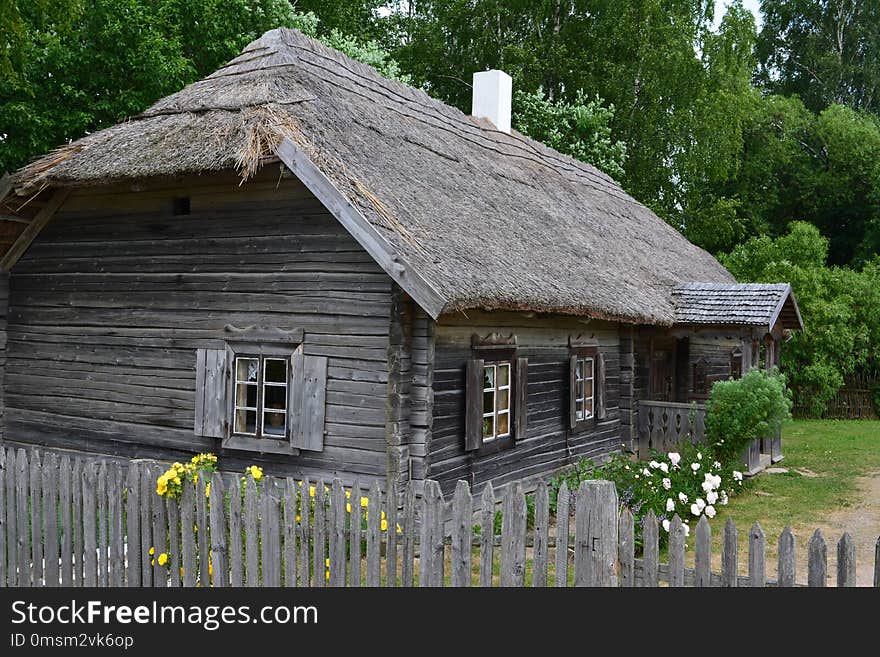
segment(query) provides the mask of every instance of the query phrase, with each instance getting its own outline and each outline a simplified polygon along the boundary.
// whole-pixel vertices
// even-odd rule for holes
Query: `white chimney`
[[[511,127],[512,78],[504,72],[499,70],[490,70],[473,73],[473,82],[472,116],[476,117],[485,118],[492,122],[499,131],[510,133]]]

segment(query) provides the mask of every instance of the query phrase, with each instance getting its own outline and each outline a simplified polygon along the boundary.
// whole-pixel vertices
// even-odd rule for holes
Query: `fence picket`
[[[738,531],[731,517],[725,524],[723,532],[722,553],[722,581],[721,585],[724,587],[736,587],[738,584]]]
[[[58,469],[57,456],[50,452],[44,456],[42,468],[42,494],[44,531],[43,535],[44,577],[45,587],[55,587],[59,586],[60,563],[58,524]],[[36,500],[32,500],[32,509],[38,507]],[[33,517],[31,522],[35,524]]]
[[[75,459],[71,476],[73,540],[75,559],[73,574],[74,586],[82,587],[84,583],[84,548],[83,544],[84,536],[82,518],[82,508],[83,498],[82,493],[83,459]]]
[[[42,495],[43,473],[41,465],[41,454],[36,450],[32,450],[29,456],[29,470],[28,475],[30,490],[30,497],[31,503],[29,513],[29,524],[32,566],[30,574],[32,586],[40,586],[44,581],[44,575],[43,540],[45,529],[43,514],[43,504],[41,500]]]
[[[620,536],[618,553],[619,573],[619,585],[624,588],[632,588],[635,584],[634,533],[634,521],[633,516],[629,508],[624,508],[621,514],[619,525],[619,532]]]
[[[242,496],[241,481],[239,475],[232,475],[228,479],[229,516],[228,520],[229,536],[228,552],[229,570],[229,586],[234,587],[241,587],[243,583],[244,568],[242,530]]]
[[[310,487],[308,479],[304,478],[299,484],[299,519],[296,526],[299,555],[298,563],[299,567],[298,581],[299,586],[306,587],[310,586],[310,555],[309,546],[310,528]]]
[[[480,587],[491,587],[493,583],[494,551],[494,542],[495,530],[494,526],[495,508],[495,497],[493,488],[490,482],[487,482],[484,487],[481,499],[480,568]]]
[[[704,514],[698,522],[696,530],[695,561],[695,579],[694,583],[695,587],[711,587],[711,528],[707,518]]]
[[[749,534],[749,552],[748,556],[749,560],[749,581],[751,587],[766,587],[766,566],[765,562],[766,548],[766,542],[765,535],[757,520],[752,527]]]
[[[842,536],[837,545],[837,588],[856,587],[856,558],[855,547],[851,535],[846,531]]]
[[[281,583],[280,565],[281,561],[280,538],[280,499],[272,488],[270,481],[263,480],[261,494],[261,519],[260,524],[261,546],[262,585],[266,587],[278,587]]]
[[[2,443],[0,443],[0,588],[15,585],[10,581],[8,581],[7,568],[7,535],[8,529],[7,518],[6,495],[7,478],[9,469],[6,458],[6,451]]]
[[[313,586],[318,587],[324,587],[328,580],[328,574],[326,568],[326,523],[325,516],[326,508],[325,487],[323,481],[319,479],[315,484],[314,528],[313,549]]]
[[[83,543],[84,554],[83,559],[83,585],[89,587],[98,586],[97,570],[98,566],[97,544],[96,497],[97,464],[92,462],[84,464],[81,481],[83,505],[82,509],[83,531],[84,538]]]
[[[643,518],[643,566],[642,587],[658,587],[659,583],[659,532],[657,519],[652,509]]]
[[[451,587],[470,587],[471,578],[472,523],[473,507],[471,494],[467,482],[460,480],[457,483],[453,499],[452,518],[452,543],[450,568],[451,572]]]
[[[813,587],[825,587],[827,576],[827,544],[820,530],[816,529],[810,540],[808,548],[808,586]]]
[[[210,536],[210,553],[212,576],[212,585],[216,587],[224,587],[228,585],[227,532],[225,509],[225,491],[222,474],[214,472],[210,480],[205,476],[206,486],[210,486],[210,496],[206,495],[210,508],[209,514]]]
[[[346,580],[346,531],[345,492],[340,480],[337,478],[331,483],[329,513],[329,523],[330,527],[328,536],[329,552],[329,563],[330,575],[328,583],[332,587],[344,587]]]
[[[575,585],[580,586],[617,586],[615,567],[618,544],[618,500],[614,484],[608,481],[596,480],[583,481],[578,491],[576,515],[575,564]]]
[[[443,502],[439,484],[433,481],[426,481],[422,501],[422,522],[420,542],[419,583],[421,587],[437,587],[443,585],[443,565],[442,506]]]
[[[132,461],[127,468],[125,487],[126,539],[125,572],[126,586],[131,587],[140,586],[141,568],[140,560],[141,556],[140,533],[139,522],[140,464]]]
[[[154,555],[149,554],[152,549],[155,553],[155,545],[153,541],[153,530],[151,508],[154,496],[156,496],[154,481],[149,463],[143,463],[140,473],[140,532],[141,538],[140,542],[141,552],[141,586],[146,587],[152,586],[153,580],[153,568],[151,562]]]
[[[362,515],[363,509],[361,502],[362,495],[359,481],[356,479],[351,489],[350,496],[350,504],[346,507],[349,517],[349,586],[354,587],[360,586],[361,580]]]
[[[97,520],[97,568],[98,586],[105,587],[109,585],[109,572],[108,551],[109,547],[108,528],[109,523],[108,480],[107,462],[102,460],[98,466],[97,475],[97,500],[96,504]]]
[[[546,587],[548,578],[549,510],[549,495],[546,483],[541,480],[534,494],[534,509],[533,568],[532,583],[534,587]]]
[[[72,577],[73,573],[72,564],[73,555],[72,549],[71,498],[71,461],[69,455],[65,454],[60,457],[58,478],[59,484],[59,511],[61,523],[60,528],[60,585],[67,587],[72,586]],[[0,482],[0,496],[2,496],[2,482]],[[0,510],[2,510],[2,501],[0,501]],[[0,576],[0,583],[2,583],[2,576]],[[4,552],[0,550],[0,556]]]
[[[673,517],[670,524],[668,549],[669,569],[669,587],[684,587],[684,568],[685,534],[684,525],[677,512]]]
[[[879,536],[875,545],[874,564],[874,573],[873,584],[875,588],[880,588],[880,538]]]
[[[527,511],[526,502],[521,486],[518,482],[513,485],[508,485],[505,491],[503,506],[501,548],[501,563],[500,582],[502,587],[520,587],[524,585],[525,571],[525,542]]]
[[[259,586],[260,580],[259,564],[258,503],[258,491],[253,477],[249,476],[245,479],[244,525],[246,560],[246,586],[251,587]]]
[[[403,549],[401,567],[401,587],[414,587],[414,579],[415,537],[416,532],[415,515],[415,501],[416,497],[415,484],[412,480],[407,484],[405,495],[402,521],[403,539]]]
[[[556,558],[555,583],[557,587],[564,587],[568,585],[568,571],[570,532],[570,493],[567,483],[563,481],[557,494],[557,504]]]
[[[181,586],[181,576],[180,541],[181,537],[180,522],[180,506],[178,502],[172,499],[165,499],[165,511],[168,524],[169,558],[168,564],[169,570],[169,586],[177,589]]]
[[[15,479],[16,491],[17,547],[17,559],[19,570],[17,583],[19,587],[32,587],[31,548],[30,524],[28,508],[29,484],[29,477],[27,455],[23,449],[19,449],[16,458],[16,475]]]
[[[385,533],[385,585],[389,587],[397,586],[398,560],[398,496],[393,489],[388,491],[386,499],[386,509],[387,529]]]
[[[796,584],[796,551],[795,537],[790,527],[786,526],[780,535],[778,542],[778,562],[777,587],[794,587]]]
[[[284,516],[283,535],[284,545],[283,549],[284,559],[284,585],[288,587],[295,587],[297,583],[297,566],[296,562],[297,552],[296,536],[297,520],[297,490],[295,481],[289,477],[284,480],[283,512]]]
[[[183,586],[188,588],[195,587],[197,582],[197,565],[195,519],[195,487],[191,482],[184,480],[182,484],[181,503],[180,513],[183,580]],[[145,554],[143,548],[141,554]]]
[[[201,587],[210,587],[211,579],[210,536],[207,499],[205,492],[205,474],[195,482],[196,521],[194,529],[197,543],[199,583]],[[154,535],[154,541],[158,540]],[[157,555],[159,549],[157,545]]]
[[[378,588],[381,584],[381,523],[383,511],[382,500],[382,495],[378,480],[375,480],[372,487],[369,498],[370,502],[367,511],[367,522],[368,526],[367,533],[366,558],[366,586]]]
[[[123,516],[121,492],[122,488],[122,478],[119,464],[113,463],[108,468],[108,520],[109,542],[108,548],[109,552],[108,577],[109,585],[115,587],[122,587],[124,580],[124,569]]]

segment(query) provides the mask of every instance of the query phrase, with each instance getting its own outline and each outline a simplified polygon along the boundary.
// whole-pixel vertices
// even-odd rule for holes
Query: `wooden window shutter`
[[[604,355],[599,351],[596,355],[596,369],[595,376],[596,398],[596,418],[600,420],[606,418],[606,393],[605,368]]]
[[[577,384],[576,379],[577,363],[578,357],[572,354],[569,359],[569,381],[570,385],[569,390],[569,425],[570,429],[574,429],[577,424],[577,392],[576,388]]]
[[[516,438],[521,440],[526,437],[528,425],[528,358],[520,356],[517,360],[515,387],[514,409],[515,415],[515,434]]]
[[[482,444],[483,424],[483,377],[484,359],[471,359],[467,361],[465,394],[466,402],[465,451],[477,450]]]
[[[300,347],[291,357],[291,376],[288,391],[288,400],[290,420],[288,429],[291,446],[297,449],[312,451],[323,451],[324,439],[327,364],[327,357],[305,355]]]
[[[228,424],[227,399],[229,392],[228,371],[229,358],[225,349],[197,349],[196,370],[195,422],[194,431],[196,435],[205,437],[224,438]]]

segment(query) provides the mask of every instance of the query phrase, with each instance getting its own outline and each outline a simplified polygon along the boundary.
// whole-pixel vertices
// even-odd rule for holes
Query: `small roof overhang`
[[[676,286],[672,293],[675,310],[675,325],[746,326],[771,332],[775,329],[804,330],[803,321],[790,284],[786,283],[765,284],[756,283],[723,284],[719,283],[687,283]]]

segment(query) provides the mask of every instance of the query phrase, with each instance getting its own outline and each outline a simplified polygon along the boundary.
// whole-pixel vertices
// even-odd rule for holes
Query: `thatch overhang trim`
[[[350,201],[323,173],[301,149],[286,137],[276,149],[276,154],[285,165],[334,216],[395,282],[416,301],[423,310],[436,320],[442,312],[447,302],[406,260],[377,230]]]
[[[796,326],[783,326],[783,328],[790,329],[803,330],[804,326],[801,314],[794,294],[790,284],[786,284],[786,289],[776,308],[771,316],[769,323],[769,328],[768,332],[772,331],[776,324],[783,310],[787,304],[790,304],[796,319]]]

